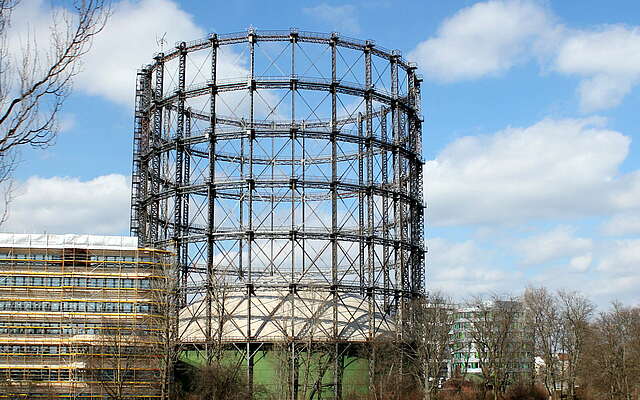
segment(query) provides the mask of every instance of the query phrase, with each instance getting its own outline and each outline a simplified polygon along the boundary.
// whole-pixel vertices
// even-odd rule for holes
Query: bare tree
[[[517,375],[521,366],[519,365],[527,354],[527,336],[522,317],[522,303],[516,298],[494,295],[488,300],[481,298],[474,298],[467,305],[472,314],[470,328],[467,332],[470,336],[478,356],[479,363],[485,383],[484,389],[492,388],[494,400],[499,399],[499,394],[504,393],[509,384],[518,379]]]
[[[583,382],[600,398],[614,400],[631,400],[637,397],[640,385],[640,308],[628,308],[619,303],[614,302],[610,311],[601,313],[593,324],[591,333],[588,337],[585,345],[589,350],[584,355],[580,368]]]
[[[225,328],[234,316],[229,310],[233,308],[231,300],[234,293],[226,275],[213,275],[210,283],[211,309],[211,333],[212,343],[208,343],[209,349],[206,355],[206,365],[196,370],[194,380],[195,386],[191,392],[197,393],[194,398],[206,400],[229,400],[252,397],[248,380],[243,372],[247,372],[243,366],[243,358],[239,357],[233,358],[225,357]]]
[[[557,296],[543,287],[536,288],[530,287],[525,290],[523,298],[525,308],[526,322],[530,328],[533,335],[533,342],[535,354],[541,357],[544,365],[540,366],[538,373],[541,382],[547,390],[549,396],[553,396],[560,387],[563,371],[561,358],[563,322]]]
[[[283,333],[282,339],[273,343],[271,349],[277,364],[277,393],[271,393],[278,398],[294,399],[301,398],[322,398],[327,389],[333,389],[333,385],[327,386],[328,378],[331,374],[334,362],[340,362],[335,357],[341,357],[337,354],[336,344],[327,339],[322,320],[323,315],[331,304],[317,292],[312,290],[308,297],[296,299],[295,303],[289,303],[290,297],[286,300],[290,307],[291,316],[296,315],[306,315],[303,322],[300,317],[282,321]],[[287,296],[299,296],[293,292]],[[297,338],[292,337],[294,330]]]
[[[450,357],[450,350],[451,333],[455,320],[455,316],[451,300],[439,292],[432,292],[428,298],[415,300],[413,305],[410,309],[413,314],[412,319],[412,328],[410,334],[413,349],[410,353],[414,360],[414,370],[420,382],[425,400],[434,399],[440,386],[442,376],[443,366]]]
[[[139,347],[128,332],[124,333],[120,328],[114,328],[108,333],[103,335],[93,344],[88,346],[88,359],[86,365],[91,381],[98,382],[98,387],[109,399],[118,400],[125,400],[131,393],[130,382],[135,380],[132,376],[136,368],[141,366],[137,363],[141,355]],[[104,326],[109,326],[109,322],[105,322]],[[137,329],[132,326],[132,330]]]
[[[416,387],[414,376],[407,371],[406,342],[396,337],[379,337],[374,340],[367,343],[364,356],[369,360],[370,368],[373,367],[373,380],[370,384],[369,394],[367,399],[378,400],[401,400],[415,398]]]
[[[178,357],[178,350],[179,332],[177,306],[178,308],[178,265],[174,256],[165,256],[171,261],[160,263],[162,270],[158,272],[159,277],[151,281],[151,291],[153,303],[156,308],[156,313],[149,318],[149,326],[155,328],[154,343],[150,350],[160,357],[154,366],[160,370],[161,394],[162,399],[171,398],[175,389],[173,380],[174,374],[174,367]]]
[[[153,253],[154,263],[147,265],[141,264],[139,273],[148,279],[148,285],[137,287],[136,293],[142,297],[133,302],[118,303],[118,312],[130,313],[126,319],[105,316],[100,320],[101,330],[86,347],[86,375],[88,382],[95,382],[96,390],[100,390],[108,399],[125,400],[141,394],[167,400],[172,393],[173,370],[177,359],[177,336],[178,332],[176,307],[177,301],[177,265],[174,257],[167,253]]]
[[[195,400],[235,400],[248,399],[252,398],[252,394],[247,383],[244,374],[238,373],[238,368],[230,364],[218,363],[198,368],[193,379],[194,385],[188,398]]]
[[[561,309],[562,325],[562,331],[561,346],[567,363],[563,367],[564,377],[567,383],[568,394],[571,399],[576,399],[576,389],[578,373],[578,369],[587,350],[585,343],[588,337],[590,328],[590,321],[593,315],[594,310],[594,306],[588,298],[576,292],[559,291],[559,296]]]
[[[54,11],[50,27],[49,42],[47,47],[43,47],[32,32],[22,41],[12,35],[12,23],[11,18],[14,10],[21,5],[21,0],[0,0],[0,179],[7,180],[15,167],[16,159],[15,151],[24,146],[43,147],[50,145],[59,131],[58,116],[65,100],[71,91],[73,78],[81,71],[81,60],[89,51],[93,38],[104,28],[109,12],[109,0],[74,0],[71,10],[61,9]],[[9,49],[17,47],[22,49],[13,51]]]

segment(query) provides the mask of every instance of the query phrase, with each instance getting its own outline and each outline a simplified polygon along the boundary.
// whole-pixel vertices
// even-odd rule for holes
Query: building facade
[[[169,252],[137,248],[137,238],[111,236],[31,234],[4,234],[0,236],[0,398],[63,399],[160,398],[163,366],[160,352],[164,322],[161,311],[166,283],[165,273]]]
[[[534,373],[534,361],[532,344],[532,336],[527,327],[521,303],[514,301],[497,301],[470,307],[459,307],[454,311],[455,319],[451,332],[451,355],[447,369],[449,378],[457,375],[482,377],[491,374],[490,370],[500,369],[507,380],[514,382]],[[483,374],[483,368],[489,371]]]
[[[468,307],[461,307],[451,311],[455,314],[455,321],[451,333],[451,357],[448,363],[448,377],[453,377],[458,370],[461,374],[470,374],[481,375],[482,371],[480,367],[480,362],[475,344],[471,337],[470,332],[472,328],[473,314],[476,309]]]

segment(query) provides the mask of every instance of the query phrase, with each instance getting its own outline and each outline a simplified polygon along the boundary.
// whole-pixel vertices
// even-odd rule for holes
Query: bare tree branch
[[[557,297],[543,286],[539,288],[527,288],[523,297],[526,315],[526,320],[533,334],[535,354],[541,358],[543,364],[539,366],[538,374],[541,382],[547,391],[549,396],[553,396],[556,391],[562,391],[562,386],[563,362],[561,353],[563,325],[560,308]]]
[[[568,395],[570,399],[576,399],[576,392],[578,373],[578,369],[587,350],[585,344],[589,334],[590,328],[590,322],[595,308],[592,302],[587,298],[576,292],[560,291],[558,292],[561,307],[562,325],[562,337],[561,342],[567,365],[563,370],[568,388]]]
[[[410,308],[412,315],[412,325],[410,335],[413,349],[409,354],[414,358],[413,363],[417,382],[421,382],[421,387],[425,400],[435,399],[439,388],[441,384],[440,379],[444,377],[442,372],[450,356],[451,333],[455,320],[455,314],[451,300],[443,294],[438,292],[432,292],[428,298],[420,298],[415,300]]]
[[[494,400],[498,400],[499,394],[504,393],[508,386],[518,380],[522,379],[522,374],[525,370],[521,364],[530,358],[530,337],[524,324],[522,304],[518,298],[494,295],[488,300],[481,298],[475,298],[470,301],[467,306],[470,310],[470,328],[468,332],[478,357],[479,363],[485,383],[485,389],[492,389]]]
[[[109,0],[74,0],[71,9],[54,9],[50,29],[50,39],[47,47],[39,46],[36,36],[30,32],[24,40],[11,35],[12,15],[14,10],[21,5],[21,0],[0,0],[0,156],[3,170],[0,174],[6,180],[15,166],[6,164],[8,160],[16,160],[15,151],[24,146],[45,147],[53,143],[59,131],[58,117],[65,101],[72,89],[73,78],[80,72],[82,59],[90,49],[93,39],[104,27],[110,12]],[[21,42],[21,51],[10,52],[10,43]]]

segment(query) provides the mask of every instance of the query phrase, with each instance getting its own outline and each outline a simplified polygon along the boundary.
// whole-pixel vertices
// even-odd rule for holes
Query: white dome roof
[[[213,300],[211,313],[213,320],[212,330],[216,336],[218,328],[219,314],[224,315],[223,334],[223,342],[244,342],[250,335],[253,341],[268,342],[281,341],[287,338],[323,341],[333,339],[334,303],[333,295],[327,291],[298,290],[295,294],[286,289],[257,290],[250,298],[244,291],[229,291]],[[350,342],[361,342],[373,337],[395,335],[393,316],[383,314],[381,304],[372,306],[372,324],[369,323],[369,305],[366,297],[347,293],[339,293],[335,309],[337,334],[338,340]],[[179,322],[181,341],[197,343],[205,341],[206,323],[206,301],[200,301],[186,307],[180,311]],[[250,332],[248,317],[250,310],[251,315]]]

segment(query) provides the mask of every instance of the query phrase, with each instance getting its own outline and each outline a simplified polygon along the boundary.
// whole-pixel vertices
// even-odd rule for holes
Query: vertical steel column
[[[214,233],[216,229],[215,222],[215,212],[216,190],[215,182],[216,174],[216,104],[217,86],[216,82],[217,78],[217,58],[218,44],[217,35],[214,34],[210,37],[211,57],[209,91],[210,112],[209,119],[209,139],[208,144],[209,176],[207,188],[208,202],[207,257],[206,292],[205,296],[206,310],[206,330],[205,335],[207,364],[211,366],[214,356],[219,357],[220,355],[214,353],[214,338],[212,330],[212,305],[215,275],[214,258]]]
[[[295,103],[297,87],[296,70],[295,48],[297,43],[298,36],[297,32],[290,32],[291,54],[291,75],[290,80],[291,102],[290,127],[290,141],[291,163],[289,183],[290,195],[290,212],[291,220],[289,237],[291,246],[290,272],[291,280],[289,283],[290,287],[289,291],[291,312],[290,315],[291,333],[291,337],[296,338],[295,325],[296,311],[295,260],[295,249],[297,236],[295,207],[296,209],[296,195],[298,187],[298,180],[295,171],[295,144],[297,140],[296,114]],[[294,352],[291,357],[296,357]],[[304,202],[304,198],[300,201]]]
[[[155,58],[155,76],[154,101],[154,116],[153,131],[151,141],[151,170],[150,174],[151,182],[151,213],[149,231],[148,243],[154,245],[159,239],[158,235],[159,211],[159,200],[158,196],[160,188],[160,148],[162,133],[163,110],[162,101],[163,96],[164,54],[160,52]]]
[[[413,83],[411,101],[413,108],[411,136],[413,142],[412,146],[415,157],[412,162],[413,166],[413,175],[411,179],[411,194],[414,201],[411,216],[411,221],[412,243],[413,249],[412,254],[413,258],[412,263],[412,290],[415,295],[422,294],[424,290],[424,216],[423,193],[423,162],[421,156],[422,152],[421,105],[420,77],[413,72],[412,77]]]
[[[344,353],[346,350],[348,345],[344,345],[339,342],[341,341],[336,341],[334,351],[335,357],[334,364],[335,362],[334,373],[335,374],[334,383],[335,387],[334,392],[335,400],[342,400],[342,388],[344,369]]]
[[[399,179],[402,198],[400,202],[400,240],[402,244],[401,259],[402,271],[401,269],[402,283],[402,287],[406,289],[411,287],[411,268],[410,264],[411,260],[411,253],[409,228],[411,223],[410,218],[410,208],[411,204],[405,199],[410,198],[410,186],[411,182],[410,169],[411,158],[405,155],[401,155],[399,166],[400,177]],[[409,112],[403,109],[399,114],[400,132],[404,134],[400,139],[404,148],[410,150],[411,144],[410,132],[408,126]],[[410,98],[409,90],[411,86],[410,81],[412,73],[416,67],[409,67],[407,70],[407,97]],[[406,297],[403,297],[403,310],[406,309]],[[405,324],[404,320],[405,314],[403,317],[403,324]]]
[[[333,325],[332,334],[334,338],[337,338],[337,290],[336,286],[338,282],[337,273],[337,251],[338,253],[337,242],[338,227],[337,216],[337,187],[338,183],[337,168],[337,136],[338,132],[337,121],[337,93],[336,88],[338,84],[337,80],[336,63],[336,54],[338,37],[336,33],[332,34],[331,49],[332,65],[331,104],[331,134],[330,136],[331,144],[331,238],[332,251],[331,252],[331,258],[332,278],[331,278],[334,301],[333,308]]]
[[[185,237],[189,237],[189,209],[190,195],[187,193],[182,193],[182,223],[181,232]],[[191,148],[188,144],[183,146],[184,155],[183,168],[183,185],[190,186],[191,166],[190,157],[191,159]],[[188,272],[189,264],[189,257],[188,252],[189,244],[189,240],[183,237],[182,241],[182,249],[181,253],[182,259],[181,263]],[[192,129],[192,112],[190,107],[185,110],[185,127],[184,136],[187,140],[191,135]]]
[[[422,163],[419,154],[421,154],[422,148],[420,133],[419,97],[420,87],[419,79],[416,75],[414,67],[408,70],[409,88],[408,102],[411,109],[408,116],[409,120],[409,134],[410,141],[409,146],[413,156],[410,160],[410,169],[409,190],[411,198],[410,210],[411,240],[411,290],[413,295],[417,295],[422,289],[422,273],[419,269],[423,267],[422,257],[423,258],[422,250],[423,238],[422,216],[423,212],[422,207]]]
[[[137,71],[136,80],[135,109],[134,121],[133,144],[132,184],[131,199],[130,230],[130,236],[138,236],[140,243],[145,243],[145,234],[144,229],[139,229],[145,227],[146,223],[143,219],[144,196],[146,196],[146,171],[148,168],[146,153],[148,150],[148,127],[149,123],[146,112],[149,105],[148,82],[150,78],[148,69],[144,68]]]
[[[389,271],[390,267],[389,258],[389,234],[388,201],[388,195],[385,193],[382,197],[382,218],[383,240],[384,244],[383,249],[382,267],[383,271],[384,307],[384,311],[385,313],[389,312],[388,292],[389,290]],[[382,186],[385,191],[389,189],[388,180],[388,151],[386,145],[388,143],[387,130],[387,109],[383,107],[381,110],[380,120],[381,134],[381,141],[385,144],[385,148],[381,152],[381,164]]]
[[[149,217],[149,203],[150,199],[149,195],[150,189],[150,154],[152,134],[153,127],[150,116],[153,99],[152,76],[152,71],[150,67],[147,67],[145,80],[144,97],[145,116],[143,120],[142,131],[142,156],[141,187],[140,185],[141,195],[139,196],[140,206],[140,215],[138,232],[140,236],[138,242],[140,244],[149,242],[149,233],[148,229]]]
[[[400,273],[401,286],[405,292],[408,287],[409,273],[407,255],[407,227],[409,223],[406,211],[407,186],[409,184],[405,166],[408,158],[404,155],[398,154],[397,170],[399,197],[398,201],[399,215],[399,229]],[[400,355],[399,374],[403,378],[405,359],[405,330],[407,326],[407,301],[406,294],[400,298],[399,325],[399,336]],[[398,124],[397,135],[398,133],[398,145],[402,146],[406,149],[409,136],[403,118],[406,118],[406,111],[397,109],[398,117],[396,121]]]
[[[176,160],[175,171],[174,220],[173,238],[175,245],[176,258],[180,272],[181,287],[183,292],[180,298],[180,306],[186,306],[187,302],[187,295],[186,290],[188,273],[187,264],[182,264],[182,233],[181,229],[182,219],[182,197],[184,146],[183,141],[185,114],[185,85],[186,59],[187,55],[185,42],[181,42],[178,47],[179,52],[180,50],[178,69],[178,91],[177,89],[178,98],[177,125],[175,143]]]
[[[253,164],[255,133],[254,120],[254,97],[256,88],[255,77],[255,43],[257,38],[253,29],[249,29],[248,38],[250,54],[250,82],[249,91],[250,101],[248,138],[249,140],[249,177],[247,181],[248,185],[248,229],[246,232],[246,238],[248,247],[247,252],[247,267],[248,271],[247,278],[247,326],[246,330],[247,348],[246,352],[247,370],[247,382],[249,386],[249,394],[253,395],[253,378],[254,356],[251,342],[253,338],[252,325],[252,297],[254,289],[253,284],[252,269],[253,243],[254,239],[253,224],[253,200],[255,185],[253,173]]]
[[[358,234],[359,254],[358,258],[359,264],[359,269],[358,273],[359,277],[359,283],[360,295],[365,296],[365,261],[364,257],[365,251],[365,202],[363,189],[364,185],[364,145],[363,118],[362,113],[359,112],[357,116],[358,150],[357,158],[358,162],[358,230]]]
[[[366,119],[366,137],[365,141],[367,165],[367,248],[368,257],[367,276],[367,293],[369,334],[369,338],[373,340],[375,333],[375,304],[376,300],[374,291],[375,283],[374,258],[375,260],[374,235],[374,210],[373,191],[374,187],[373,164],[373,115],[372,96],[373,92],[371,51],[373,47],[372,43],[367,41],[364,51],[365,57],[365,97]]]
[[[392,94],[393,100],[391,106],[392,111],[393,159],[393,171],[394,175],[393,198],[394,228],[394,255],[395,277],[396,299],[398,309],[397,312],[397,334],[399,339],[402,338],[404,326],[404,295],[398,293],[404,289],[404,275],[403,254],[404,250],[402,232],[402,202],[401,198],[402,186],[402,160],[400,152],[402,130],[401,121],[401,111],[399,107],[399,73],[398,68],[399,54],[394,54],[391,60],[391,78]]]
[[[160,188],[158,193],[159,201],[159,221],[160,221],[158,237],[158,241],[162,241],[171,240],[175,249],[175,243],[173,235],[173,222],[169,209],[169,205],[175,197],[175,182],[174,177],[171,171],[175,168],[175,164],[171,165],[171,151],[175,152],[175,144],[171,149],[166,151],[160,150],[159,154],[161,158],[159,180]],[[174,112],[170,106],[165,106],[162,111],[164,112],[162,135],[159,139],[159,147],[161,148],[164,143],[172,141],[171,136],[173,132],[172,125]],[[170,192],[169,196],[164,198],[160,194]]]
[[[291,400],[298,400],[299,376],[298,370],[299,362],[297,353],[301,350],[297,350],[296,341],[292,340],[290,344],[290,361],[291,363],[290,367],[291,371],[290,383],[291,385],[289,389],[290,391],[290,396]]]
[[[338,34],[334,32],[331,35],[330,43],[331,51],[331,74],[332,78],[331,87],[331,133],[330,137],[331,143],[331,233],[331,267],[332,271],[331,284],[332,299],[333,303],[332,316],[333,323],[332,330],[332,339],[338,341],[338,329],[337,325],[338,313],[337,307],[338,303],[338,294],[337,290],[338,280],[338,248],[337,237],[338,233],[337,210],[337,187],[338,183],[337,170],[337,135],[339,130],[337,124],[337,54]],[[339,375],[337,359],[337,354],[334,353],[334,386],[334,398],[338,399],[342,396],[339,392]]]

